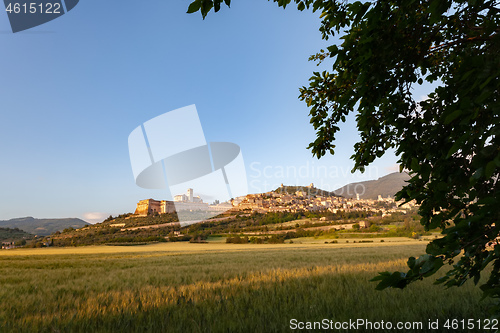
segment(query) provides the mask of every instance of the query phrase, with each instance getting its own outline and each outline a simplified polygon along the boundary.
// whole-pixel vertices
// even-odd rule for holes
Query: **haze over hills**
[[[24,217],[22,218],[16,218],[8,220],[0,220],[0,227],[7,228],[17,228],[29,233],[37,235],[42,235],[44,236],[49,235],[57,231],[61,231],[67,228],[71,227],[76,229],[81,228],[90,224],[78,218],[70,218],[48,219],[38,219],[31,217]]]
[[[395,172],[374,180],[352,183],[345,186],[334,191],[335,194],[348,198],[355,198],[358,192],[360,199],[377,199],[380,194],[384,199],[388,196],[394,197],[397,192],[404,186],[406,185],[406,181],[410,179],[410,176],[406,173]]]

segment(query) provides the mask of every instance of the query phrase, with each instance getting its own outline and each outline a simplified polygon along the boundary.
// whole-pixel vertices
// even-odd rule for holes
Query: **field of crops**
[[[427,281],[413,285],[405,290],[374,291],[375,283],[367,281],[380,271],[403,269],[408,256],[423,253],[425,243],[412,241],[399,243],[335,244],[289,244],[263,245],[210,243],[206,244],[166,243],[142,246],[109,246],[70,248],[25,249],[0,251],[0,332],[286,332],[290,331],[290,320],[315,322],[323,320],[346,321],[362,318],[370,321],[411,322],[423,322],[424,331],[429,320],[464,319],[483,319],[488,317],[485,302],[480,302],[480,293],[472,285],[446,290]]]

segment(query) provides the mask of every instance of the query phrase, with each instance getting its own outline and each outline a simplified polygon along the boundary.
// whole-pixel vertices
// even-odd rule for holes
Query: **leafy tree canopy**
[[[407,201],[414,200],[420,205],[421,222],[427,229],[442,228],[442,237],[431,242],[422,257],[408,259],[408,272],[382,273],[373,280],[379,281],[377,288],[395,287],[402,288],[411,282],[430,276],[446,264],[452,265],[444,277],[436,281],[447,286],[459,286],[469,279],[479,282],[480,275],[489,263],[492,267],[487,280],[480,286],[485,295],[500,300],[500,245],[497,240],[500,230],[500,208],[499,174],[500,168],[499,124],[500,50],[500,1],[486,0],[425,0],[356,2],[317,0],[293,0],[298,10],[310,9],[320,12],[322,37],[327,40],[338,33],[342,42],[330,46],[310,58],[319,62],[326,61],[332,64],[331,71],[314,72],[307,87],[300,88],[300,97],[310,108],[311,122],[317,133],[317,139],[308,146],[318,158],[328,153],[334,154],[335,135],[349,113],[356,112],[357,125],[361,138],[355,145],[354,170],[361,170],[390,148],[395,148],[402,169],[407,169],[412,177],[406,187],[398,193],[397,198]],[[204,18],[211,9],[220,10],[222,0],[195,0],[188,8],[188,13],[200,11]],[[414,85],[421,85],[424,81],[440,83],[425,101],[416,101],[411,91]],[[273,0],[284,9],[292,0]],[[500,309],[498,305],[494,310],[498,316]],[[230,6],[230,0],[223,0],[226,5]]]

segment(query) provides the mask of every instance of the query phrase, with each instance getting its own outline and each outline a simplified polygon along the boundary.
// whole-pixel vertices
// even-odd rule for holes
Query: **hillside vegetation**
[[[247,211],[235,212],[228,212],[212,220],[181,227],[177,221],[175,214],[158,214],[142,217],[133,216],[126,214],[113,218],[108,218],[104,222],[79,229],[69,228],[49,236],[51,243],[55,246],[73,246],[107,244],[117,245],[159,242],[173,242],[180,241],[203,242],[210,237],[218,237],[230,242],[275,243],[293,242],[293,240],[305,237],[320,237],[332,240],[338,239],[359,238],[405,237],[418,238],[431,235],[419,223],[415,210],[410,211],[406,214],[398,213],[383,217],[378,211],[360,211],[316,212],[307,212],[294,213],[288,212],[260,213]],[[365,228],[359,225],[368,222],[369,226]]]
[[[78,218],[43,219],[39,219],[31,217],[24,217],[22,218],[18,218],[7,220],[0,220],[0,227],[7,228],[17,228],[25,231],[32,234],[46,236],[56,232],[61,231],[67,228],[81,228],[90,224]]]
[[[326,191],[315,187],[313,186],[293,186],[283,185],[285,186],[278,187],[274,192],[282,194],[286,194],[295,195],[297,191],[298,192],[303,192],[310,196],[314,196],[317,195],[326,197],[333,196],[335,197],[339,195],[337,195],[333,192]]]
[[[16,242],[28,239],[32,239],[34,235],[24,232],[24,231],[17,228],[0,228],[0,242]]]

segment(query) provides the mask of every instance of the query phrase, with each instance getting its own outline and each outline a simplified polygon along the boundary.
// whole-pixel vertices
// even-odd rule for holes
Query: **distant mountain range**
[[[76,229],[81,228],[90,224],[78,218],[43,219],[38,219],[31,217],[25,217],[23,218],[18,218],[7,220],[0,220],[0,227],[5,228],[17,228],[29,233],[36,235],[46,236],[51,234],[57,231],[61,231],[67,228],[71,227]]]
[[[384,198],[389,196],[394,197],[397,192],[402,189],[402,187],[406,185],[406,181],[410,179],[410,176],[406,173],[395,172],[374,180],[352,183],[345,186],[334,191],[335,194],[348,198],[356,198],[356,193],[359,193],[360,199],[377,199],[379,194]]]

